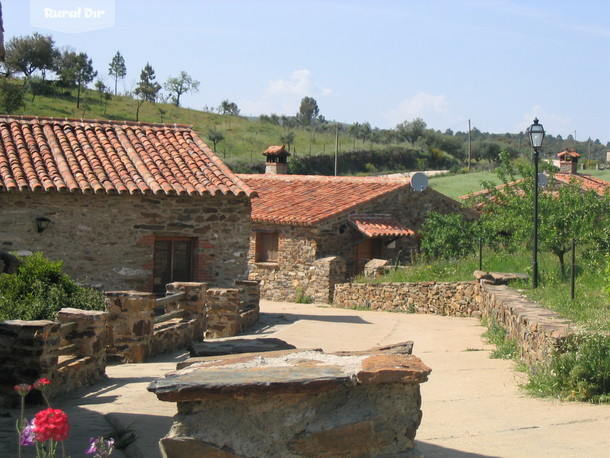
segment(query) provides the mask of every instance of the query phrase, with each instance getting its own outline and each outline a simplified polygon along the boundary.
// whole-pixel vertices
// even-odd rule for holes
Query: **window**
[[[161,238],[155,240],[154,253],[153,290],[155,294],[165,294],[165,284],[177,281],[192,281],[192,263],[193,259],[192,254],[192,240],[183,238]]]
[[[279,233],[256,232],[256,249],[255,262],[278,262]]]

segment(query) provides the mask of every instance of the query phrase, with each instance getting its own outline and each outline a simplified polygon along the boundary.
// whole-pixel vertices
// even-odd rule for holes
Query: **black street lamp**
[[[528,133],[531,145],[534,150],[533,158],[534,166],[534,204],[533,217],[534,227],[533,242],[532,287],[533,289],[537,288],[538,282],[538,264],[537,260],[538,244],[538,179],[539,181],[538,171],[539,151],[542,145],[545,134],[543,126],[539,124],[539,120],[535,117],[534,122],[529,128]]]

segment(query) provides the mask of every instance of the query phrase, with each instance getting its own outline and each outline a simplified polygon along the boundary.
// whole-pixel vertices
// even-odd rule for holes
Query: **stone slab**
[[[236,339],[217,341],[205,341],[193,344],[190,353],[191,357],[211,356],[215,356],[231,354],[250,353],[256,353],[280,350],[295,349],[296,347],[280,339],[274,338],[258,338],[256,339]]]

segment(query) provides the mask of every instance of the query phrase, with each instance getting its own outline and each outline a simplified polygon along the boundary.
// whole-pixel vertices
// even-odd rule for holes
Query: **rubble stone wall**
[[[451,316],[478,316],[481,299],[480,289],[477,282],[419,282],[415,283],[346,283],[336,285],[333,302],[334,306],[344,308],[367,308],[373,310],[414,313],[426,313]]]

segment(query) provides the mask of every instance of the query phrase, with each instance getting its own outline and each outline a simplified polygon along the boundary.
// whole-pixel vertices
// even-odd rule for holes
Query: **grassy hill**
[[[225,139],[217,145],[217,154],[231,166],[239,162],[247,164],[265,162],[262,154],[269,145],[282,144],[280,139],[288,130],[282,126],[243,117],[223,115],[178,107],[172,104],[145,102],[140,109],[139,120],[143,122],[190,124],[205,142],[212,145],[207,137],[209,130],[213,128],[221,132]],[[125,120],[136,121],[137,100],[125,96],[113,96],[106,108],[95,90],[86,90],[81,99],[81,108],[76,107],[76,90],[73,94],[39,95],[32,100],[31,94],[26,94],[25,107],[13,114],[18,115],[96,119]],[[326,132],[314,131],[298,127],[290,130],[295,133],[295,141],[291,148],[291,153],[297,157],[321,154],[335,154],[335,129],[333,123]],[[339,133],[339,151],[343,152],[362,147],[362,141],[356,141],[344,132]],[[365,149],[376,149],[382,146],[367,141]]]

